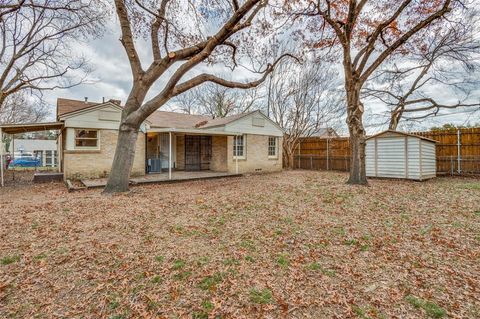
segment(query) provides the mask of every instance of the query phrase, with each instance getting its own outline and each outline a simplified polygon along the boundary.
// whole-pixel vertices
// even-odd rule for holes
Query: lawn
[[[130,194],[103,197],[100,190],[67,193],[61,184],[25,186],[0,190],[1,225],[0,230],[0,318],[79,318],[240,318],[480,318],[480,179],[440,178],[426,182],[372,180],[369,187],[345,186],[346,175],[342,173],[295,171],[272,174],[164,185],[135,186]]]

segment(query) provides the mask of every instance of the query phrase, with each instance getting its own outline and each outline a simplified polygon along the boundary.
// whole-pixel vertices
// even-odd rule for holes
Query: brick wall
[[[210,169],[213,171],[224,172],[228,171],[227,159],[228,153],[228,143],[227,136],[212,136],[212,157],[210,165]]]
[[[118,134],[118,131],[114,130],[100,130],[100,151],[64,151],[64,177],[70,179],[107,177],[110,171],[115,151]],[[145,175],[145,134],[139,132],[137,141],[135,157],[131,175],[134,176]]]
[[[267,172],[280,171],[282,170],[282,138],[277,138],[277,150],[278,156],[273,159],[268,157],[268,136],[247,134],[246,137],[246,159],[238,159],[238,172],[241,173]],[[236,161],[233,157],[233,137],[229,135],[227,149],[228,166],[228,170],[231,174],[236,172]]]

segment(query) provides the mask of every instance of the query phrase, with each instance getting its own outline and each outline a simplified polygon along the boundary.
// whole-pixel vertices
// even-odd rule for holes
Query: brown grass
[[[422,183],[405,181],[372,180],[369,187],[354,187],[343,184],[347,176],[343,173],[295,171],[275,174],[165,185],[135,186],[130,194],[102,197],[100,189],[69,194],[61,184],[30,186],[0,189],[0,317],[24,318],[36,316],[40,318],[402,318],[442,317],[480,318],[480,180],[441,178]]]

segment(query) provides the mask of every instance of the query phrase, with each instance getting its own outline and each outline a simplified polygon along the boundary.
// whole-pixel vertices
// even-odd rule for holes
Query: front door
[[[208,170],[210,169],[210,165],[212,150],[212,141],[211,136],[185,135],[185,171],[191,171]]]

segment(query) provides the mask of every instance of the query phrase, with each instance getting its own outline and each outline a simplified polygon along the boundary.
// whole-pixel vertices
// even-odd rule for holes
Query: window
[[[245,156],[245,139],[243,135],[241,136],[234,136],[233,150],[233,154],[234,158],[244,158]]]
[[[76,129],[75,132],[75,147],[78,148],[98,148],[98,131],[96,130]]]
[[[277,157],[277,138],[275,137],[269,137],[268,140],[268,156],[271,157]]]

